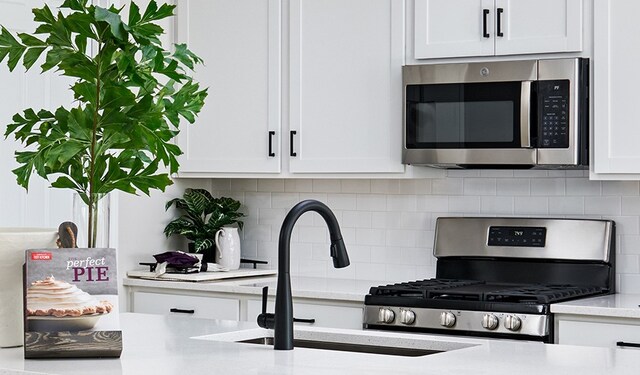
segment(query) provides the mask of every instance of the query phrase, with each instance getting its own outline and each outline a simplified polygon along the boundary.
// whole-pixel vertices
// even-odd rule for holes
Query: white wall
[[[432,249],[435,220],[438,216],[540,216],[614,219],[618,226],[617,282],[619,292],[640,293],[640,189],[638,181],[589,181],[581,171],[448,171],[448,177],[436,179],[396,180],[311,180],[253,179],[213,180],[213,194],[230,196],[242,201],[248,215],[243,233],[242,250],[244,257],[266,259],[275,267],[277,256],[277,241],[281,223],[289,209],[300,200],[311,198],[323,201],[333,209],[340,223],[351,260],[351,266],[340,270],[333,269],[329,253],[328,232],[322,218],[315,213],[306,213],[300,219],[293,234],[291,272],[295,275],[373,280],[400,281],[433,277],[435,272],[435,259],[432,255]]]

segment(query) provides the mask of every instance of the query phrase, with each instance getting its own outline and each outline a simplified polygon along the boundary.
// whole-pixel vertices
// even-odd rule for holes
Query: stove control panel
[[[499,226],[491,226],[489,230],[487,246],[529,247],[544,247],[546,240],[546,227],[521,227]]]

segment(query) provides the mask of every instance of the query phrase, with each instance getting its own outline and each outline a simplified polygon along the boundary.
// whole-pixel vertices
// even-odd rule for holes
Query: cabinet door
[[[338,306],[308,303],[302,303],[294,299],[294,317],[302,319],[314,319],[315,323],[295,323],[296,325],[334,328],[353,329],[362,329],[363,319],[363,307],[358,307]],[[249,300],[247,306],[247,321],[256,321],[257,316],[261,313],[261,301],[255,300]],[[274,303],[270,300],[266,311],[274,312]]]
[[[488,56],[494,54],[494,0],[415,0],[414,47],[415,58],[439,58],[469,56]]]
[[[240,305],[239,300],[235,299],[178,295],[142,292],[135,292],[133,295],[133,312],[139,313],[160,314],[172,314],[200,318],[232,320],[239,320],[239,315]]]
[[[496,55],[529,54],[534,53],[582,51],[582,21],[583,17],[582,0],[496,0],[495,32],[496,37],[495,48]]]
[[[281,43],[280,0],[178,0],[177,19],[178,40],[204,59],[205,65],[196,67],[195,79],[204,87],[209,87],[209,94],[202,112],[193,126],[184,126],[177,142],[185,153],[180,160],[182,172],[264,173],[262,172],[280,172],[280,63]]]
[[[557,343],[567,345],[591,346],[606,347],[612,348],[621,347],[633,349],[635,344],[635,346],[640,345],[640,325],[574,321],[568,320],[559,320],[557,327]],[[621,344],[617,346],[617,342],[626,343],[627,345]]]
[[[402,104],[401,99],[402,86],[401,69],[403,62],[403,1],[393,0],[290,0],[290,131],[295,131],[284,138],[288,146],[294,146],[288,151],[290,171],[294,173],[404,172],[401,161]]]
[[[594,2],[594,43],[593,72],[593,138],[592,171],[598,174],[620,174],[616,177],[638,179],[640,172],[640,149],[637,144],[640,137],[637,108],[640,101],[640,77],[637,73],[637,63],[640,59],[640,49],[635,47],[640,30],[640,24],[629,14],[639,14],[640,4],[637,0],[603,0]]]

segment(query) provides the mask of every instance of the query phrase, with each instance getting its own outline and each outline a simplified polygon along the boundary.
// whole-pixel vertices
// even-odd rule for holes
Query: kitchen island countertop
[[[192,339],[197,336],[225,333],[231,335],[240,330],[254,330],[258,327],[254,323],[196,319],[183,317],[126,313],[121,315],[124,343],[122,358],[116,359],[47,360],[24,360],[22,348],[0,349],[0,375],[22,373],[115,375],[120,374],[216,374],[367,374],[489,374],[494,375],[543,373],[547,375],[578,373],[582,375],[600,374],[635,375],[640,367],[640,355],[634,350],[568,346],[505,340],[483,340],[384,332],[379,334],[398,339],[419,337],[427,343],[431,340],[440,342],[463,343],[466,348],[420,357],[402,357],[296,348],[292,351],[274,351],[271,347],[228,342]],[[369,335],[378,333],[374,331],[366,331]],[[332,330],[347,333],[347,330]],[[361,330],[353,334],[362,334]]]

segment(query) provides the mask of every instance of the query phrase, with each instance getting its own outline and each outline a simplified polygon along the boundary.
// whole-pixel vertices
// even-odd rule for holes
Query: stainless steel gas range
[[[615,222],[606,220],[528,218],[475,218],[447,217],[437,219],[433,254],[437,257],[436,278],[372,287],[365,299],[364,328],[381,329],[520,339],[547,342],[553,342],[553,322],[549,304],[595,295],[615,293]]]

